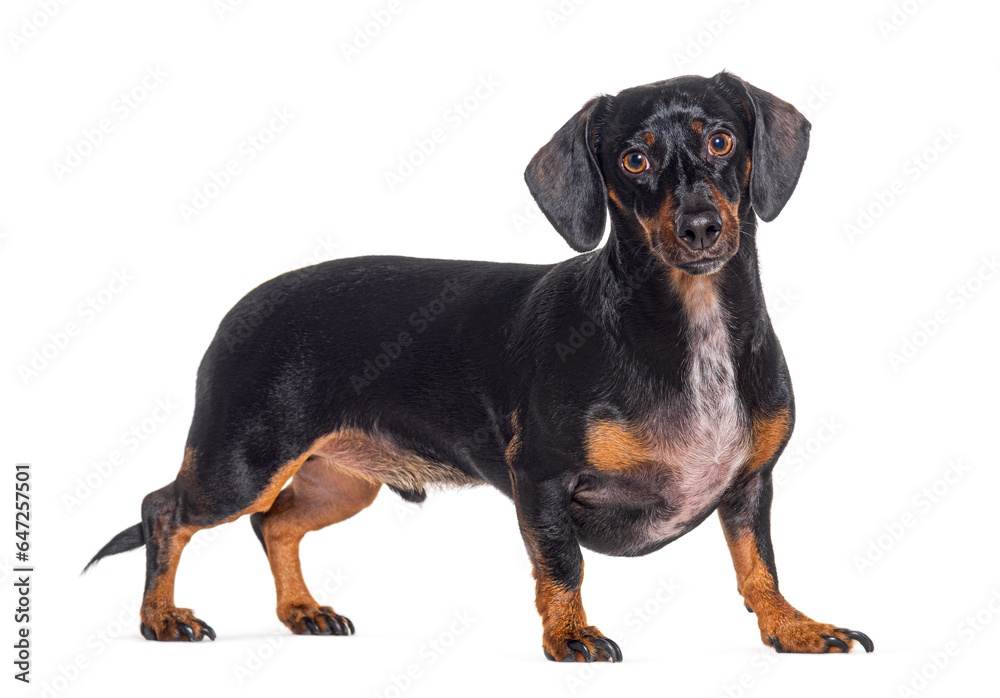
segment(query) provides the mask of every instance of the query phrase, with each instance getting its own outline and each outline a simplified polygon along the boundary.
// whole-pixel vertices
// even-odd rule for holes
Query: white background
[[[780,1],[475,3],[446,0],[405,0],[386,26],[348,58],[344,50],[389,2],[245,2],[220,15],[220,3],[78,2],[45,16],[42,2],[4,2],[0,54],[0,279],[3,287],[3,488],[13,488],[13,463],[33,463],[33,682],[29,689],[13,681],[12,507],[5,503],[0,637],[3,695],[270,695],[274,693],[364,696],[664,694],[690,696],[911,695],[969,695],[990,675],[1000,644],[1000,567],[996,540],[999,280],[984,262],[1000,252],[996,216],[996,3],[869,1],[807,4]],[[309,261],[368,253],[552,263],[572,253],[532,206],[521,173],[530,157],[590,96],[685,73],[712,75],[723,67],[797,105],[813,121],[812,146],[798,189],[781,216],[759,230],[761,264],[771,313],[793,374],[798,426],[778,471],[772,527],[783,592],[816,620],[862,629],[877,642],[874,655],[779,656],[761,646],[754,616],[744,611],[717,519],[646,559],[587,556],[584,595],[590,620],[623,645],[624,665],[553,665],[542,658],[530,573],[510,502],[490,489],[434,493],[420,510],[387,493],[356,518],[308,537],[302,548],[306,578],[317,597],[355,620],[356,638],[292,637],[275,617],[272,577],[247,520],[197,535],[180,565],[176,598],[214,626],[220,639],[195,645],[147,643],[137,634],[144,561],[140,551],[108,559],[82,579],[78,571],[113,534],[138,521],[141,498],[172,479],[180,465],[198,362],[223,314],[252,286]],[[232,159],[241,171],[189,222],[180,211]],[[446,137],[393,191],[385,180],[437,127]],[[261,150],[246,149],[278,108],[291,122]],[[70,322],[80,330],[61,350],[49,345]],[[85,136],[105,120],[106,133],[89,149]],[[37,351],[50,357],[36,374],[25,373]],[[71,149],[85,156],[61,176]],[[467,99],[473,108],[464,119],[452,105]]]

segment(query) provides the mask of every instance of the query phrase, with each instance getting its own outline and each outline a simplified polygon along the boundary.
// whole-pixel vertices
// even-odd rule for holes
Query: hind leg
[[[176,483],[171,484],[147,496],[143,502],[142,513],[142,527],[146,542],[147,564],[146,582],[141,610],[141,633],[148,640],[178,640],[199,641],[206,637],[215,640],[215,633],[213,629],[195,616],[191,609],[177,608],[174,604],[174,581],[181,553],[193,534],[202,527],[181,524]]]
[[[302,576],[299,555],[299,544],[306,533],[347,519],[369,506],[374,500],[382,484],[358,476],[335,465],[333,461],[320,457],[312,457],[298,470],[288,487],[283,490],[266,513],[254,514],[252,522],[264,545],[275,581],[277,596],[277,616],[295,634],[325,634],[344,635],[353,633],[354,627],[350,620],[338,615],[329,606],[320,606],[310,593]]]
[[[224,488],[207,484],[204,470],[200,469],[190,448],[175,482],[147,496],[142,505],[142,528],[147,557],[146,581],[141,609],[141,633],[148,640],[178,640],[199,641],[206,637],[215,640],[215,631],[189,609],[179,608],[174,605],[174,584],[177,568],[183,549],[197,531],[231,521],[243,515],[269,510],[282,487],[308,457],[308,452],[276,469],[262,485],[245,487],[241,490],[232,487]]]

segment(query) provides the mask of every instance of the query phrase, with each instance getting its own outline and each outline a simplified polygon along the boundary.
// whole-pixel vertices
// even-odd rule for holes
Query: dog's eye
[[[638,151],[632,151],[625,154],[622,161],[623,168],[629,173],[636,174],[643,172],[649,167],[648,161],[645,155]]]
[[[708,142],[709,148],[712,153],[717,156],[726,156],[731,150],[733,145],[733,141],[730,135],[722,131],[711,136]]]

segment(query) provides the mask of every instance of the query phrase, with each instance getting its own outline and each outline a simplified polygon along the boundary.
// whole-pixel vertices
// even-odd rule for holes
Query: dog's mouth
[[[729,261],[730,257],[718,257],[714,258],[707,258],[684,263],[676,264],[675,266],[686,273],[695,276],[699,275],[712,274],[718,271]]]
[[[696,276],[718,273],[739,251],[740,228],[738,220],[733,216],[731,220],[724,219],[724,224],[717,242],[707,249],[695,250],[688,247],[677,237],[672,220],[668,223],[640,218],[647,240],[654,254],[660,258],[666,265],[680,270],[689,275]]]

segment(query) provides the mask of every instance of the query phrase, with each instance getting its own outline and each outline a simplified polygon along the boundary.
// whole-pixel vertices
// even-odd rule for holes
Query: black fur
[[[85,572],[88,570],[100,560],[104,557],[129,551],[139,548],[145,544],[145,538],[143,534],[141,522],[122,531],[113,538],[91,559],[82,572]]]

